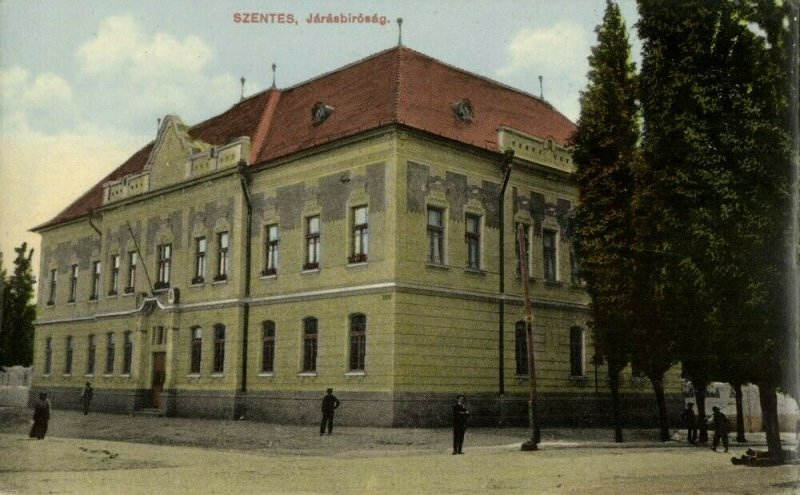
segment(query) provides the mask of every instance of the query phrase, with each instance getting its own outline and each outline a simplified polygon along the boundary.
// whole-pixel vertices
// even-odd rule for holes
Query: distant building
[[[34,394],[46,388],[56,407],[78,407],[79,390],[88,379],[95,387],[93,408],[115,411],[156,408],[166,414],[304,422],[316,420],[322,391],[332,386],[343,403],[336,417],[345,425],[442,425],[450,421],[450,404],[457,393],[467,394],[476,423],[525,423],[528,387],[522,282],[530,283],[535,314],[535,349],[540,411],[543,425],[608,423],[606,372],[590,363],[594,353],[587,327],[587,299],[571,249],[569,223],[577,196],[568,141],[576,126],[543,100],[398,46],[288,89],[272,88],[241,101],[222,114],[190,127],[174,115],[163,118],[156,138],[52,220],[33,229],[42,235],[38,320],[36,325]],[[655,410],[649,386],[629,377],[623,384],[629,411],[641,420],[651,420]],[[524,225],[531,280],[520,281],[516,225]],[[499,215],[506,150],[515,152],[501,219]],[[666,379],[671,406],[681,407],[681,381],[674,373]],[[505,276],[505,295],[498,290],[501,270]],[[505,254],[500,265],[500,230]]]

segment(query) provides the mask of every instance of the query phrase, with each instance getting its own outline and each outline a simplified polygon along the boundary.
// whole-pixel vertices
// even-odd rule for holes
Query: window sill
[[[545,287],[557,288],[566,285],[562,282],[557,280],[545,280],[544,283]]]
[[[48,308],[53,308],[55,307],[55,303],[53,302],[48,302],[45,307]]]
[[[212,282],[212,285],[215,286],[225,285],[228,283],[228,279],[223,279],[219,280],[216,280]]]
[[[118,293],[116,292],[111,293],[107,294],[106,299],[115,299],[118,297]]]
[[[119,376],[122,378],[130,379],[131,378],[131,374],[129,373],[125,374],[125,373]]]
[[[277,272],[273,273],[265,274],[262,271],[262,274],[260,278],[263,280],[272,280],[277,278]]]
[[[115,376],[113,374],[105,373],[101,377],[108,378]]]
[[[72,377],[72,373],[65,373],[61,376],[67,378],[68,378]]]
[[[191,373],[187,375],[187,378],[194,379],[198,379],[202,376],[198,373]]]
[[[274,376],[274,372],[261,372],[256,376],[261,377],[272,377]]]
[[[357,262],[349,263],[345,266],[349,269],[352,268],[358,268],[367,267],[369,263],[366,261],[362,261],[364,262]]]
[[[569,379],[571,382],[584,383],[588,382],[590,378],[586,375],[570,375]]]
[[[446,264],[435,263],[428,261],[425,265],[427,268],[446,271],[450,269],[449,268]]]
[[[84,376],[88,378],[92,378],[94,377],[94,373],[88,373],[84,375]]]
[[[478,276],[482,277],[486,275],[486,272],[480,269],[470,268],[465,268],[464,271],[466,274],[474,276]]]
[[[303,275],[312,275],[317,274],[320,272],[320,268],[311,268],[309,269],[304,269],[300,272],[302,276]]]
[[[123,296],[133,296],[135,293],[135,287],[126,287],[123,292]]]
[[[298,376],[303,377],[315,377],[319,374],[315,371],[306,371],[298,373]]]
[[[349,371],[345,373],[345,376],[350,377],[361,377],[366,376],[366,372],[362,370],[356,370],[354,371]]]

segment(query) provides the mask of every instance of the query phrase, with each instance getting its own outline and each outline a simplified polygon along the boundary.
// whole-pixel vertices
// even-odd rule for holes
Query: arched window
[[[200,374],[201,368],[202,344],[202,327],[196,326],[191,328],[191,351],[190,373],[193,374]]]
[[[318,339],[318,320],[313,317],[308,317],[303,320],[303,337],[304,341],[303,346],[303,372],[315,372],[316,368]]]
[[[570,330],[570,360],[571,376],[584,376],[585,343],[584,340],[584,330],[579,327],[572,327]]]
[[[521,320],[515,323],[515,349],[516,371],[516,375],[520,376],[525,375],[529,375],[528,359],[527,348],[528,350],[527,339],[526,322]]]
[[[274,370],[275,336],[275,322],[268,320],[263,322],[262,351],[262,366],[261,371],[265,373],[272,373]]]
[[[225,326],[221,324],[216,324],[214,327],[214,358],[213,365],[214,363],[213,372],[216,373],[224,373],[225,343]]]
[[[358,313],[350,316],[350,352],[349,367],[350,371],[364,371],[365,367],[366,343],[366,315]]]

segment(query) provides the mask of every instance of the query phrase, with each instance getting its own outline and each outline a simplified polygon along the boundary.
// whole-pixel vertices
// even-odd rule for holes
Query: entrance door
[[[160,407],[160,399],[165,378],[165,360],[166,352],[157,352],[153,354],[153,365],[152,376],[151,397],[150,406],[156,408]]]

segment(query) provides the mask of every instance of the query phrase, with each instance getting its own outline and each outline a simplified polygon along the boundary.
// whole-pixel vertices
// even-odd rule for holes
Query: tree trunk
[[[783,457],[777,411],[777,401],[776,390],[774,386],[766,385],[759,383],[759,398],[760,402],[763,426],[767,441],[768,453],[773,460],[780,462]]]
[[[734,388],[736,397],[736,442],[743,443],[747,441],[745,437],[744,419],[743,408],[743,399],[742,384],[738,383],[739,384],[732,384]]]
[[[670,439],[664,391],[663,382],[663,375],[656,378],[651,378],[652,386],[656,397],[659,417],[660,441],[665,442]]]
[[[705,394],[707,386],[707,383],[703,382],[697,384],[693,382],[693,386],[695,391],[695,397],[698,413],[697,419],[699,428],[698,442],[703,443],[708,443],[708,431],[706,419],[707,414],[705,407]]]
[[[622,429],[623,425],[619,392],[619,378],[620,370],[609,366],[609,383],[611,394],[613,415],[614,419],[614,441],[621,444],[623,441]]]

